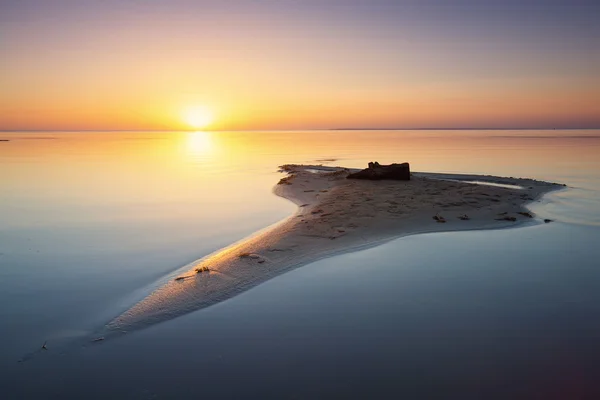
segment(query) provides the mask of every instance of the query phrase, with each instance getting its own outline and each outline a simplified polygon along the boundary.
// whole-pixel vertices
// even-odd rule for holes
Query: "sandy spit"
[[[430,232],[502,228],[525,222],[541,222],[526,209],[525,205],[546,193],[564,187],[557,184],[528,179],[473,175],[414,173],[411,181],[367,181],[346,179],[349,168],[304,165],[287,165],[282,167],[288,174],[274,189],[274,193],[295,203],[298,207],[296,213],[283,221],[244,240],[214,253],[198,261],[186,272],[156,290],[140,302],[107,324],[102,333],[106,336],[134,330],[171,319],[230,298],[284,272],[326,257],[377,245],[402,236]],[[497,184],[519,186],[520,188],[492,186]],[[493,185],[468,183],[476,181]]]

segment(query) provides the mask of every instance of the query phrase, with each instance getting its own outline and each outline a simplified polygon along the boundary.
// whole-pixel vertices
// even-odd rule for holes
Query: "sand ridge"
[[[137,329],[174,318],[230,298],[277,275],[325,257],[376,245],[395,238],[413,234],[429,232],[499,228],[535,220],[535,216],[529,213],[525,205],[552,190],[560,189],[562,185],[527,179],[473,175],[414,173],[410,181],[370,181],[345,179],[351,169],[339,167],[325,167],[313,165],[284,165],[281,169],[289,174],[274,187],[274,193],[295,203],[298,207],[296,213],[283,221],[233,245],[207,256],[190,266],[189,270],[156,290],[140,302],[107,324],[102,334],[107,336]],[[518,186],[520,189],[469,183],[469,181]]]

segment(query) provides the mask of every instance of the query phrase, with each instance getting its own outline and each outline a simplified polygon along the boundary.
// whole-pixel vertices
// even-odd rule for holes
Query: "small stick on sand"
[[[193,277],[190,275],[188,276],[184,276],[178,277],[173,280],[177,281],[180,281]]]

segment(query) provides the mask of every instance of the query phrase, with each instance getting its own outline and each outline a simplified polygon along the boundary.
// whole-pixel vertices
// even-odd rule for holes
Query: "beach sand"
[[[252,236],[206,257],[189,266],[189,270],[156,290],[136,305],[107,324],[100,336],[105,337],[138,329],[177,317],[230,298],[277,275],[314,261],[337,254],[374,246],[399,237],[429,232],[489,229],[511,227],[524,222],[544,223],[528,212],[524,206],[550,191],[562,188],[562,185],[529,179],[495,177],[491,176],[425,173],[413,173],[411,181],[370,181],[345,179],[351,169],[304,165],[288,165],[282,167],[288,174],[274,189],[274,193],[293,202],[298,206],[296,213],[287,219]],[[445,222],[436,221],[435,216],[442,217]],[[469,219],[459,219],[466,214]]]

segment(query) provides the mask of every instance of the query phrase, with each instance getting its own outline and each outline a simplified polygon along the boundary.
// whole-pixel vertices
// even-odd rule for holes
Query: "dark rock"
[[[544,223],[549,223],[554,221],[550,219],[544,219]]]
[[[369,167],[358,172],[350,174],[346,177],[349,179],[355,179],[378,180],[386,179],[393,180],[410,180],[410,170],[409,163],[396,164],[396,163],[388,165],[381,165],[377,162],[369,162],[368,166]]]

